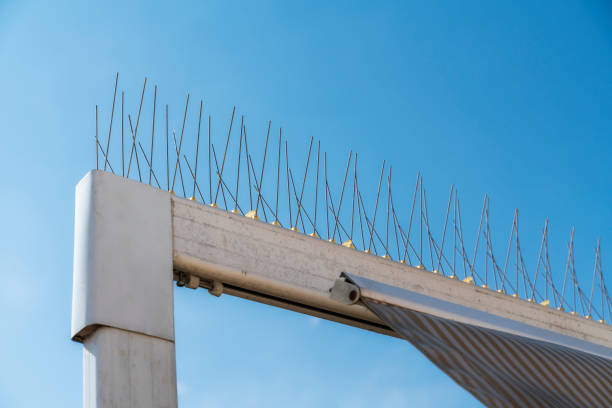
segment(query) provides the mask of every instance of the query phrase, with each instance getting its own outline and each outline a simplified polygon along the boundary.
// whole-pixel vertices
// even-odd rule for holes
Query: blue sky
[[[384,158],[394,166],[394,197],[408,203],[417,172],[421,170],[439,228],[451,182],[460,190],[464,227],[476,229],[484,192],[490,194],[493,236],[501,254],[510,230],[514,208],[521,210],[521,243],[529,267],[534,265],[544,220],[550,218],[551,261],[556,278],[563,272],[570,227],[576,226],[576,265],[583,286],[590,288],[596,238],[601,237],[605,273],[612,248],[612,7],[604,1],[578,2],[386,2],[383,6],[372,2],[192,2],[179,5],[166,2],[0,1],[0,173],[2,181],[0,252],[0,321],[3,327],[0,343],[0,407],[72,407],[81,405],[81,345],[69,340],[72,274],[73,207],[75,184],[95,163],[92,141],[95,103],[100,105],[103,118],[108,118],[115,72],[120,71],[120,86],[126,90],[126,109],[135,112],[143,77],[160,87],[158,96],[171,106],[175,125],[187,91],[195,101],[202,98],[220,133],[234,106],[264,132],[268,119],[284,129],[298,157],[312,135],[319,139],[331,159],[331,171],[340,174],[349,148],[360,153],[361,183],[375,186],[379,164]],[[201,291],[176,290],[175,294],[179,401],[181,407],[270,406],[430,406],[471,407],[480,405],[467,393],[455,385],[406,342],[226,296],[216,299]]]

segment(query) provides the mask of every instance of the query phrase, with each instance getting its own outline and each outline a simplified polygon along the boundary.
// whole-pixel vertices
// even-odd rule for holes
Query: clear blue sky
[[[379,163],[385,158],[394,166],[395,194],[406,203],[418,170],[422,171],[431,204],[430,212],[442,216],[451,182],[460,190],[465,228],[476,230],[483,194],[488,192],[497,251],[502,254],[516,206],[521,210],[521,241],[529,267],[534,267],[543,221],[550,218],[551,263],[557,278],[563,271],[570,228],[576,226],[576,263],[581,281],[590,288],[596,238],[601,236],[604,270],[608,272],[612,243],[612,9],[608,2],[422,2],[303,2],[192,2],[181,6],[164,2],[0,1],[0,175],[2,182],[0,250],[0,407],[75,407],[81,404],[81,345],[69,340],[72,276],[73,204],[74,185],[94,164],[94,104],[100,104],[104,118],[108,118],[115,72],[119,70],[129,112],[134,112],[143,76],[159,86],[159,96],[178,112],[187,92],[204,102],[221,129],[234,104],[264,131],[268,119],[284,129],[299,153],[313,134],[334,159],[332,171],[341,172],[348,148],[360,152],[361,183],[375,185]],[[181,407],[270,406],[390,407],[409,406],[471,407],[480,405],[433,366],[406,342],[226,296],[216,300],[204,291],[175,290],[179,398]]]

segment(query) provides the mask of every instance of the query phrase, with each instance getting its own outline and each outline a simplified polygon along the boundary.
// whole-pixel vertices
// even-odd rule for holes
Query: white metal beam
[[[449,310],[435,310],[414,304],[415,310],[442,315],[463,323],[484,325],[489,323],[474,318],[478,313],[467,315],[453,312],[457,309],[471,310],[518,323],[520,327],[532,327],[536,330],[511,331],[516,334],[532,338],[537,330],[543,330],[588,342],[612,349],[612,330],[610,326],[491,290],[446,277],[299,233],[188,200],[172,197],[174,261],[174,269],[194,274],[209,282],[218,281],[259,294],[289,301],[284,307],[292,309],[294,304],[329,312],[329,320],[337,320],[338,315],[348,323],[361,327],[371,325],[370,329],[383,332],[384,323],[361,305],[348,305],[332,300],[328,291],[343,272],[419,294],[423,298],[430,298],[448,306]],[[496,328],[505,331],[504,327],[500,326]]]

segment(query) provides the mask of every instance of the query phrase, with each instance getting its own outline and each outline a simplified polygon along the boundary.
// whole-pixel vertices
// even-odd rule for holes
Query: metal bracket
[[[330,298],[344,304],[350,305],[354,304],[358,302],[360,298],[360,290],[358,286],[354,284],[349,282],[343,276],[334,282],[334,286],[330,290]]]
[[[224,287],[223,283],[216,280],[212,282],[212,286],[209,290],[209,293],[214,296],[219,297],[223,293]]]

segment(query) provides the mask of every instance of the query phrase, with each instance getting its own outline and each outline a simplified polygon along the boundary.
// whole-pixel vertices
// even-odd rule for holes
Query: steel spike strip
[[[398,209],[393,200],[391,170],[389,165],[386,190],[381,196],[386,163],[382,163],[377,189],[375,205],[367,210],[358,181],[357,154],[353,162],[351,209],[341,213],[343,199],[353,152],[349,153],[340,194],[333,194],[328,173],[327,154],[323,150],[323,170],[321,188],[319,182],[320,141],[317,141],[317,158],[316,171],[309,171],[313,139],[311,136],[301,186],[296,187],[288,155],[288,144],[285,137],[284,167],[282,161],[283,130],[279,128],[278,152],[276,168],[267,173],[274,187],[269,187],[273,198],[272,206],[266,196],[264,172],[272,121],[268,122],[261,168],[256,167],[248,149],[245,120],[242,114],[236,169],[235,189],[232,194],[226,165],[236,107],[232,110],[221,163],[219,163],[212,140],[211,115],[208,116],[208,168],[209,205],[218,209],[217,198],[221,191],[225,211],[257,220],[260,209],[266,223],[271,216],[271,224],[308,235],[315,239],[324,239],[333,244],[383,257],[390,261],[412,266],[412,254],[417,260],[416,268],[453,279],[458,279],[458,269],[463,269],[463,282],[535,303],[608,324],[612,318],[612,300],[605,284],[601,256],[601,244],[597,242],[591,289],[588,294],[580,287],[575,268],[573,227],[568,248],[568,256],[560,292],[556,286],[550,265],[548,243],[549,220],[545,222],[533,279],[529,275],[520,246],[518,210],[514,214],[504,265],[500,266],[494,254],[491,236],[489,210],[490,198],[485,195],[478,226],[472,259],[468,259],[461,219],[461,212],[457,188],[451,186],[440,243],[435,240],[430,224],[426,192],[419,172],[409,212],[408,229],[403,229]],[[198,155],[203,105],[201,100],[196,134],[193,141],[195,146],[194,169],[182,149],[185,131],[189,106],[189,93],[187,96],[179,140],[172,131],[176,159],[169,154],[168,105],[166,105],[166,163],[154,162],[154,132],[157,97],[157,85],[154,89],[150,154],[146,154],[143,145],[137,138],[147,81],[145,77],[134,127],[129,112],[128,117],[131,145],[129,155],[125,155],[123,131],[124,127],[124,91],[121,92],[121,139],[120,151],[122,175],[129,179],[132,161],[136,162],[138,180],[142,182],[140,156],[144,157],[149,173],[149,184],[154,180],[158,188],[162,188],[157,176],[165,166],[166,178],[166,189],[173,194],[178,172],[184,198],[196,201],[196,190],[203,204],[205,200],[198,178]],[[97,104],[95,136],[96,168],[100,168],[99,153],[104,161],[104,169],[108,168],[114,173],[112,164],[111,134],[118,80],[118,72],[114,82],[113,100],[105,149],[98,130],[99,118]],[[245,212],[240,206],[241,196],[240,171],[243,141],[247,171],[250,210]],[[386,215],[382,235],[377,231],[376,223],[380,200],[386,200]],[[193,184],[191,197],[186,196],[181,161],[181,152]],[[327,237],[322,237],[317,225],[317,213],[324,204]],[[307,185],[314,185],[314,208],[306,208],[305,190]],[[287,184],[287,202],[284,208],[279,196],[283,175]],[[411,234],[416,209],[420,221],[416,233]],[[508,274],[512,257],[514,265],[514,280]],[[429,257],[426,268],[423,250],[428,247]],[[359,222],[357,236],[353,236],[356,216]],[[318,200],[319,188],[324,189],[325,199]],[[226,193],[235,205],[229,211]],[[253,205],[253,187],[256,194],[256,204]],[[174,164],[174,172],[170,171],[170,164]],[[394,260],[393,248],[398,255]],[[412,241],[418,239],[416,248]],[[539,279],[541,267],[543,276]],[[160,166],[156,173],[155,165]]]

